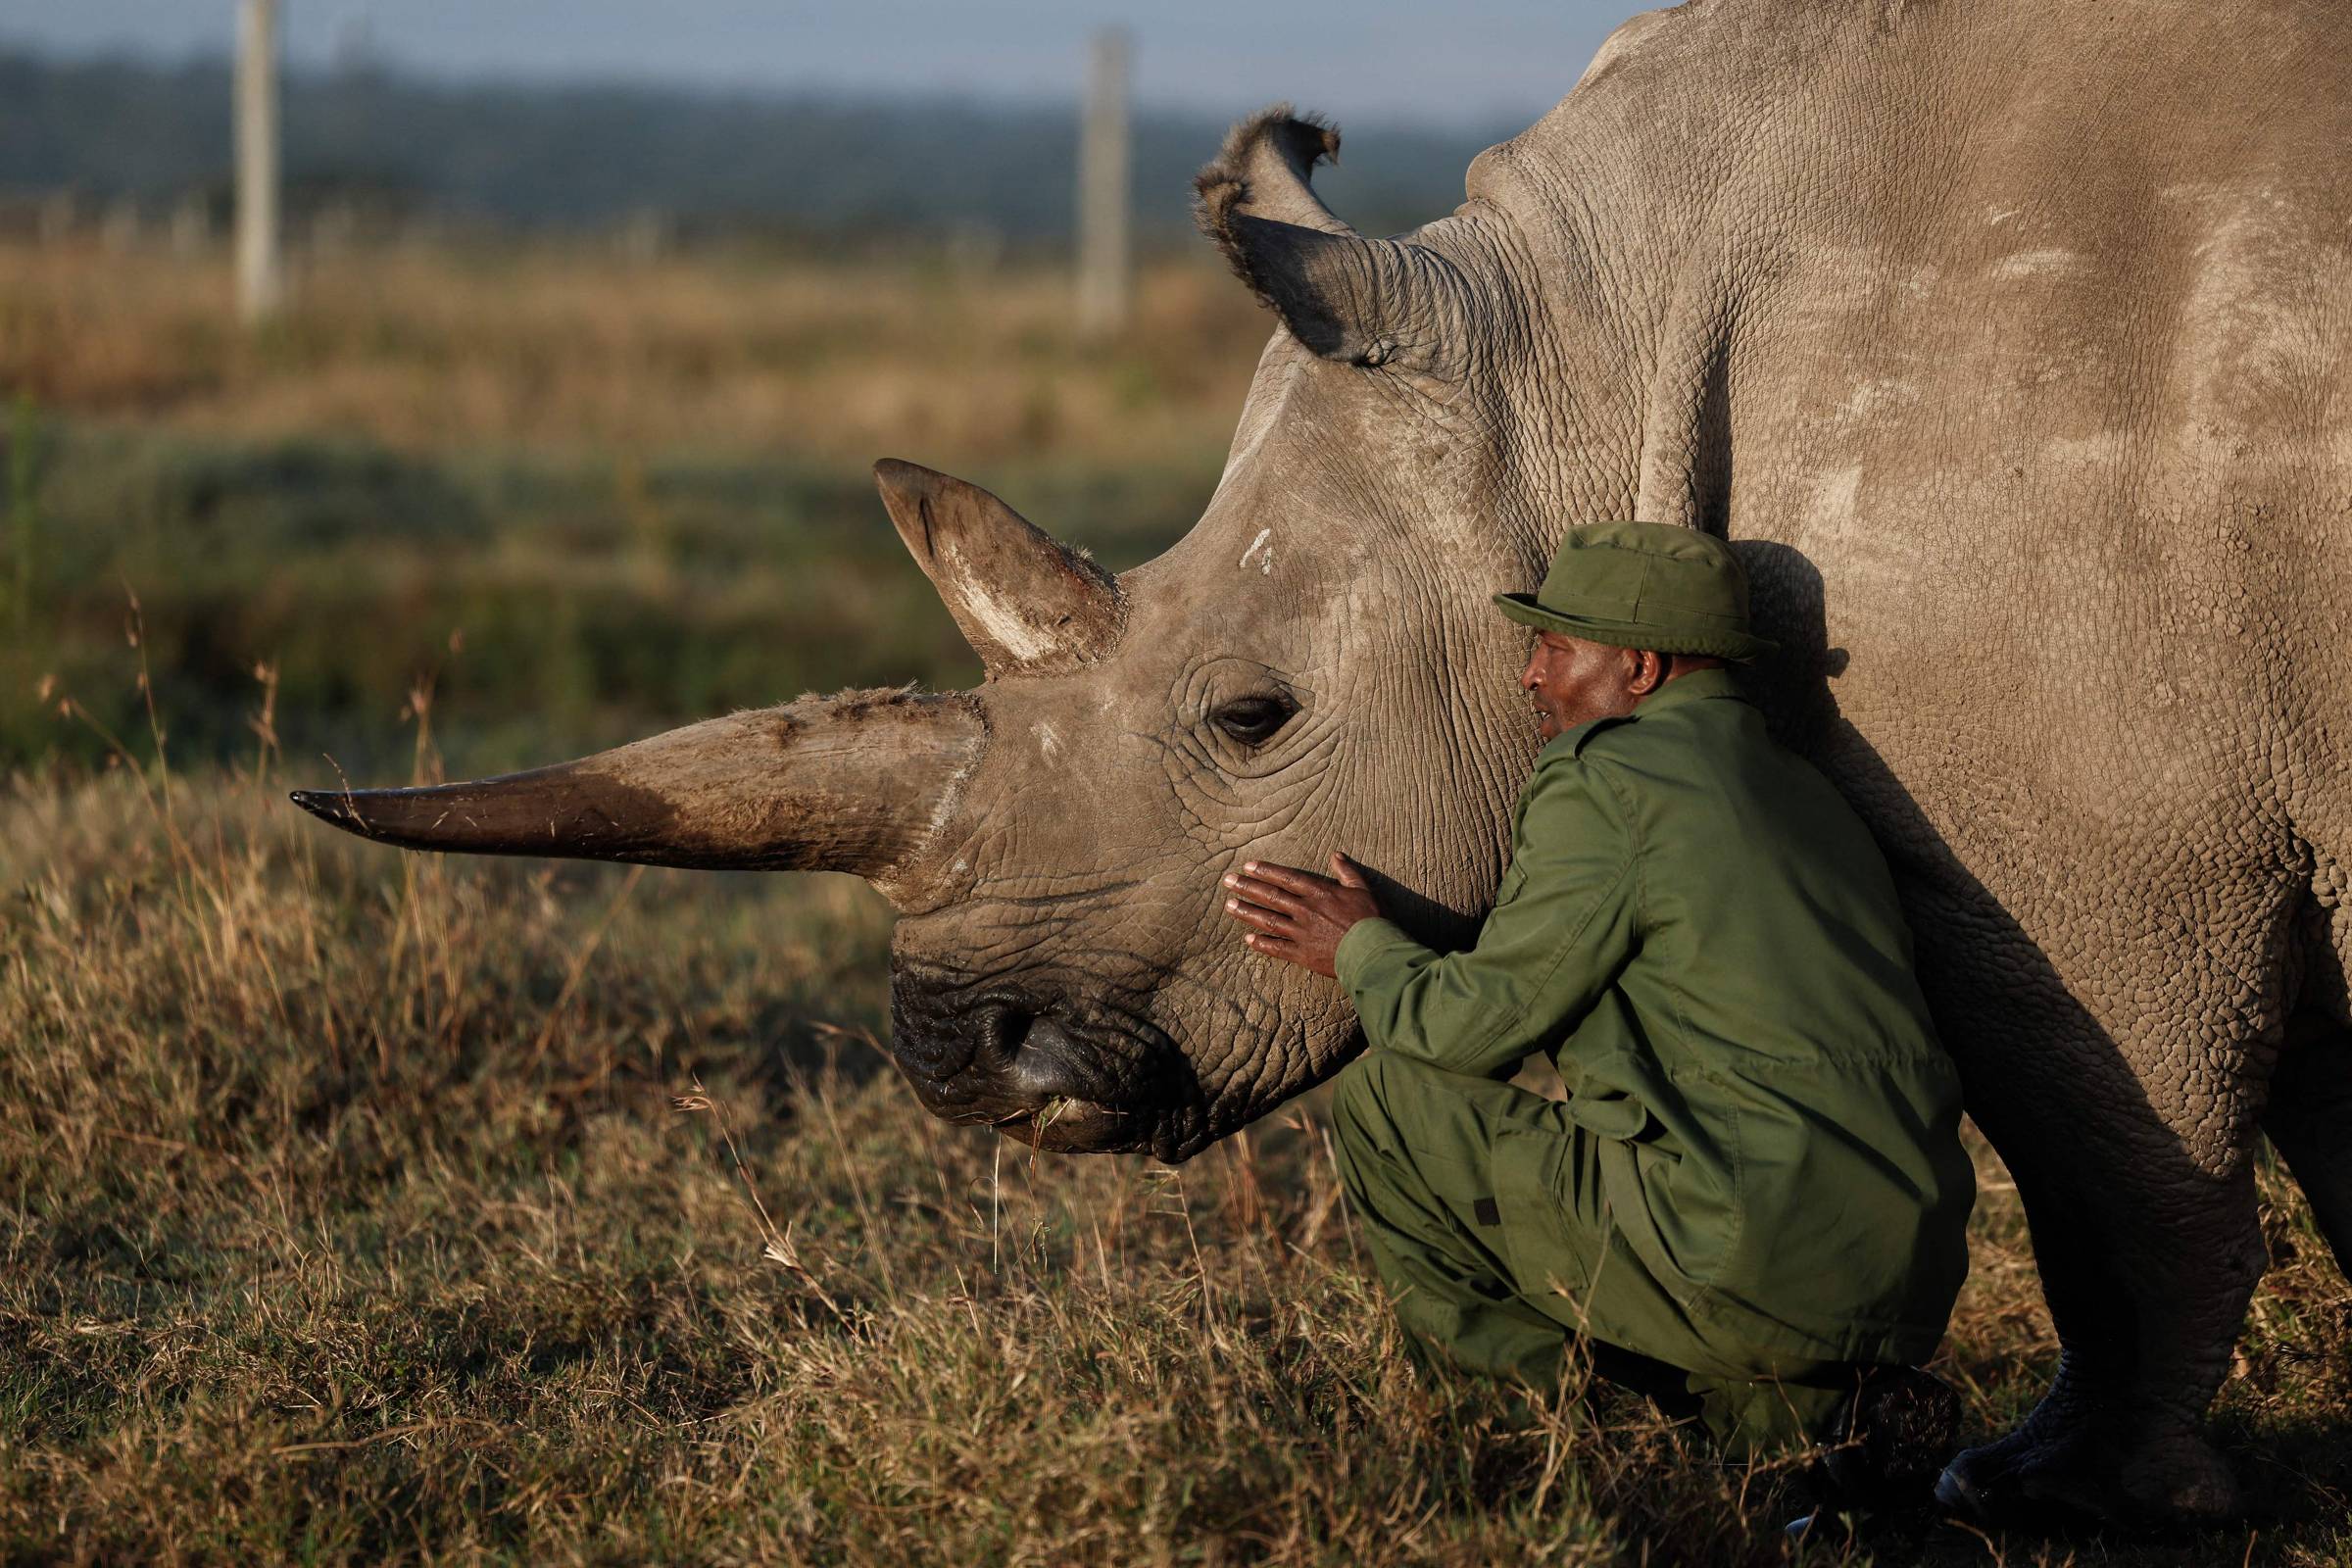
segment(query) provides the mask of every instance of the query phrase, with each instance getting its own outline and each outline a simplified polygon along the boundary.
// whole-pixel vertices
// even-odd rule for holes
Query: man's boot
[[[1961,1408],[1959,1396],[1951,1387],[1920,1367],[1882,1366],[1865,1369],[1830,1442],[1821,1449],[1807,1478],[1816,1509],[1788,1526],[1788,1534],[1801,1542],[1846,1531],[1838,1516],[1854,1516],[1862,1522],[1923,1512],[1933,1503],[1935,1482],[1956,1448]]]

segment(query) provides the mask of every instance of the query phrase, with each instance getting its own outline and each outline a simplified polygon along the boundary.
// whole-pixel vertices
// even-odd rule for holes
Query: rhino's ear
[[[1115,578],[1092,559],[1054,540],[985,489],[917,465],[885,458],[874,466],[877,487],[892,520],[990,675],[1070,671],[1100,657],[1113,644],[1124,617],[1124,600]]]
[[[1309,350],[1324,358],[1370,367],[1391,365],[1447,378],[1456,372],[1469,340],[1471,289],[1457,267],[1432,247],[1404,239],[1366,239],[1328,210],[1310,188],[1315,163],[1338,159],[1339,132],[1315,116],[1298,117],[1285,103],[1234,127],[1220,154],[1195,177],[1197,222],[1240,276]]]

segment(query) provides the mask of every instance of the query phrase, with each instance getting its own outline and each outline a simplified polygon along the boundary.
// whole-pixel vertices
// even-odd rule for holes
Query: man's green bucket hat
[[[1613,521],[1573,526],[1567,531],[1539,593],[1497,593],[1494,600],[1504,615],[1523,624],[1590,641],[1640,649],[1747,661],[1774,650],[1778,645],[1749,632],[1747,581],[1740,564],[1723,541],[1693,528],[1638,521]]]

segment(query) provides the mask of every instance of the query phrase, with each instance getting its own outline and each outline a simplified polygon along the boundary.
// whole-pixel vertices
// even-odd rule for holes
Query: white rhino
[[[2352,514],[2345,153],[2352,144],[2352,19],[2331,0],[1701,0],[1628,23],[1551,115],[1474,163],[1457,212],[1396,240],[1357,236],[1308,187],[1337,133],[1278,110],[1239,127],[1198,184],[1204,228],[1277,316],[1216,494],[1181,544],[1115,579],[968,485],[906,465],[879,466],[887,508],[989,670],[972,693],[859,693],[708,722],[556,769],[448,788],[300,797],[337,825],[407,847],[861,872],[895,902],[895,1054],[928,1108],[1064,1149],[1145,1149],[1180,1160],[1334,1071],[1361,1043],[1336,987],[1247,953],[1220,912],[1217,876],[1247,856],[1313,865],[1343,847],[1380,872],[1385,897],[1437,938],[1466,938],[1501,875],[1509,808],[1536,742],[1512,680],[1523,649],[1487,596],[1535,582],[1568,522],[1636,514],[1727,534],[1752,568],[1761,629],[1786,647],[1757,678],[1781,733],[1818,759],[1874,825],[1903,880],[1925,978],[1977,1118],[2018,1175],[2065,1352],[2054,1387],[2021,1430],[1954,1464],[1947,1501],[2202,1515],[2231,1507],[2232,1481],[2198,1431],[2265,1259],[2249,1162],[2267,1133],[2300,1179],[2341,1259],[2352,1241],[2346,858],[2352,851],[2352,584],[2333,557]]]

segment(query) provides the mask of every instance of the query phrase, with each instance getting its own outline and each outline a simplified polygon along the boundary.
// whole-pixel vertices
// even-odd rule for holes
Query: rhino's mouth
[[[1044,1151],[1091,1152],[1129,1151],[1150,1148],[1152,1119],[1148,1114],[1063,1098],[1035,1110],[1022,1112],[994,1124],[1002,1134]]]
[[[902,965],[894,976],[892,1054],[925,1109],[946,1120],[994,1127],[1006,1136],[1048,1151],[1099,1152],[1148,1151],[1164,1159],[1181,1159],[1201,1145],[1199,1095],[1180,1048],[1155,1025],[1120,1010],[1077,1007],[1035,987],[959,976],[926,965]]]

